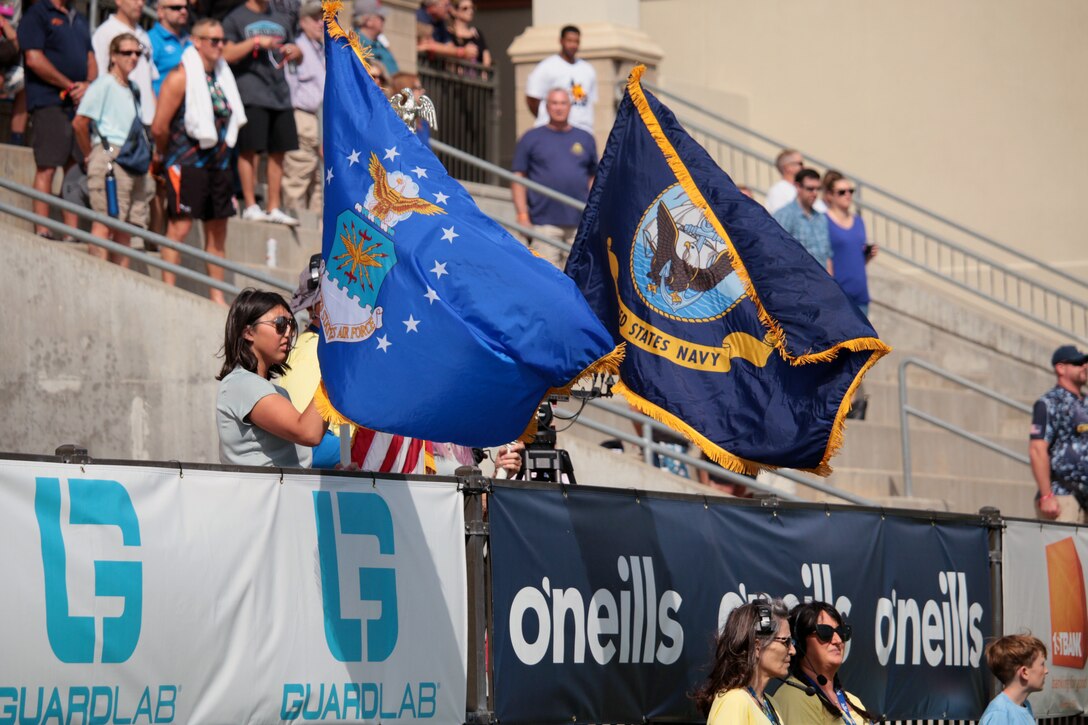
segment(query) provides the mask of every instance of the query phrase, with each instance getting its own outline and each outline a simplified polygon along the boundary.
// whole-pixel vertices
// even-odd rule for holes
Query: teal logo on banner
[[[363,619],[344,616],[341,605],[340,559],[334,515],[333,493],[326,491],[313,492],[317,531],[326,641],[333,656],[340,662],[363,662]],[[357,586],[357,595],[360,601],[377,603],[380,608],[378,617],[366,619],[366,662],[384,662],[392,653],[398,640],[398,619],[395,569],[391,567],[358,567],[351,586]],[[338,492],[335,497],[340,536],[371,537],[376,544],[380,556],[392,556],[395,552],[393,520],[389,507],[379,494],[367,492]]]
[[[40,532],[45,591],[47,635],[52,649],[58,659],[66,663],[89,663],[95,660],[95,616],[72,616],[66,578],[66,549],[62,532],[61,509],[61,482],[58,478],[37,477],[35,494],[35,512]],[[94,592],[96,597],[120,597],[124,603],[121,615],[103,618],[100,663],[123,663],[133,654],[140,637],[142,613],[142,563],[135,561],[95,560],[94,565]],[[120,530],[123,547],[141,546],[138,518],[128,491],[117,481],[69,478],[69,525],[115,526]]]

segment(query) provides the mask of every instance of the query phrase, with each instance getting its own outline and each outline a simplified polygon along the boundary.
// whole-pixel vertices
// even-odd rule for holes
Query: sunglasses
[[[188,5],[180,4],[178,5],[160,5],[164,9],[174,11],[176,12],[189,11]]]
[[[801,188],[803,191],[810,192],[818,192],[820,188],[821,187],[817,186],[812,187],[803,185]]]
[[[287,333],[288,329],[296,330],[297,324],[294,317],[284,316],[279,316],[271,320],[264,320],[253,323],[254,326],[262,324],[266,324],[273,325],[276,333],[281,336]]]
[[[113,54],[128,57],[136,57],[142,54],[142,50],[118,50]]]
[[[193,36],[199,39],[204,40],[208,42],[213,46],[219,46],[223,45],[226,41],[225,37],[196,36]]]
[[[834,627],[824,624],[816,624],[814,630],[815,635],[822,643],[830,643],[836,633],[837,633],[844,644],[852,638],[852,629],[850,625],[844,624]]]
[[[851,195],[855,194],[856,188],[846,188],[844,189],[839,189],[832,191],[836,196],[840,196]]]

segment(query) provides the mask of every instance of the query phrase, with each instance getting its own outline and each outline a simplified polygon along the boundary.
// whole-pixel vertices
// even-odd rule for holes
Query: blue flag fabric
[[[732,470],[751,473],[763,467],[794,467],[827,475],[829,459],[841,444],[844,418],[864,372],[890,350],[826,271],[756,203],[743,194],[660,102],[641,88],[641,66],[631,74],[566,269],[617,341],[628,342],[617,388],[638,410],[688,435],[711,459]]]
[[[621,354],[572,281],[548,262],[537,257],[480,211],[472,199],[407,127],[369,76],[357,37],[341,29],[336,20],[340,2],[326,2],[326,82],[324,102],[324,154],[325,176],[321,331],[318,354],[323,381],[317,400],[324,417],[409,437],[474,446],[498,445],[518,438],[534,419],[535,409],[551,388],[562,388],[583,373],[614,370]]]

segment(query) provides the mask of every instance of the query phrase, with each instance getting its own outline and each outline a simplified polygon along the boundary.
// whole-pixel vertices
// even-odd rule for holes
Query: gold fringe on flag
[[[352,29],[345,31],[339,23],[338,15],[344,5],[340,0],[324,0],[322,4],[324,23],[331,39],[345,39],[368,71],[371,71],[367,61],[374,56],[367,48],[363,47],[356,32]]]

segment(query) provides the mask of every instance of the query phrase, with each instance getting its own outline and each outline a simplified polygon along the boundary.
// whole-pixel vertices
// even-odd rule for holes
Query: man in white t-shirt
[[[562,28],[560,36],[561,52],[541,60],[529,75],[526,85],[526,102],[529,110],[537,118],[533,126],[544,126],[550,121],[544,101],[550,91],[557,88],[568,89],[572,102],[569,123],[590,133],[594,133],[594,106],[597,100],[597,85],[596,72],[589,63],[576,57],[580,44],[580,30],[575,26],[569,25]]]
[[[158,72],[151,60],[151,42],[147,33],[139,24],[144,6],[144,0],[117,0],[117,11],[98,27],[92,35],[92,45],[100,75],[108,72],[110,59],[109,46],[114,37],[126,32],[135,35],[142,47],[143,51],[135,68],[130,75],[130,81],[136,85],[140,93],[141,121],[149,126],[154,119],[156,102],[152,81],[158,77]]]
[[[794,149],[784,149],[777,155],[775,164],[782,178],[771,186],[766,195],[764,205],[768,212],[773,215],[796,199],[797,195],[795,180],[796,174],[804,168],[804,159],[802,153]],[[814,205],[815,210],[821,213],[827,213],[827,207],[821,199],[817,199]]]

